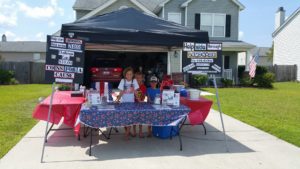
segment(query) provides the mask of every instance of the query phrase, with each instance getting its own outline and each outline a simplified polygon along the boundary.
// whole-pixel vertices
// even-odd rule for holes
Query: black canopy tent
[[[102,15],[100,15],[66,24],[62,24],[61,36],[66,37],[70,37],[81,39],[86,41],[86,43],[110,44],[131,45],[155,46],[182,47],[183,42],[192,42],[207,43],[209,42],[208,33],[206,32],[188,28],[179,24],[145,14],[133,8],[124,9]]]

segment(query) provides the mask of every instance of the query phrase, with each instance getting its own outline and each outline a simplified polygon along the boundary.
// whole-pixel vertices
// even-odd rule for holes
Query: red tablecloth
[[[63,123],[70,127],[74,128],[75,134],[77,134],[80,129],[80,125],[76,126],[74,126],[76,122],[78,116],[80,112],[81,106],[85,101],[85,97],[71,97],[71,92],[69,91],[58,91],[54,93],[53,100],[52,111],[49,122],[56,124],[58,124],[61,120],[63,116],[65,118],[64,119]],[[44,101],[37,105],[33,113],[33,118],[40,120],[42,120],[47,121],[50,102],[50,96],[48,96]]]
[[[210,100],[204,98],[200,98],[196,100],[193,100],[183,97],[180,98],[180,103],[187,106],[191,109],[191,111],[188,115],[189,120],[192,125],[202,124],[205,120],[209,112],[213,102]]]

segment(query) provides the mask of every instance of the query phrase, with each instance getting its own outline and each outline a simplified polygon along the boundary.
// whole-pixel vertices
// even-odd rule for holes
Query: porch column
[[[169,74],[170,76],[171,72],[171,58],[172,52],[170,51],[168,52],[167,61],[167,74]]]

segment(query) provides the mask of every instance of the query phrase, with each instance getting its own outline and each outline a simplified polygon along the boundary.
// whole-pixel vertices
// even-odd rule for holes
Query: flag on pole
[[[259,57],[258,52],[252,59],[249,64],[249,74],[251,78],[254,78],[256,73],[256,68],[258,61]]]

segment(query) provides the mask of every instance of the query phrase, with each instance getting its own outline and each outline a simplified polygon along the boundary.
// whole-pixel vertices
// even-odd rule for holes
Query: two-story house
[[[239,52],[245,52],[249,62],[250,54],[250,49],[256,46],[238,40],[239,28],[239,12],[245,8],[238,0],[76,0],[76,1],[73,7],[76,13],[76,20],[85,19],[97,15],[108,13],[117,10],[129,7],[133,7],[150,15],[160,17],[164,19],[178,23],[182,25],[200,30],[208,31],[211,41],[223,42],[223,67],[224,77],[227,78],[232,79],[237,83],[238,55]],[[169,63],[168,69],[168,73],[175,72],[182,72],[181,63],[181,54],[179,58],[169,53],[168,58]]]

